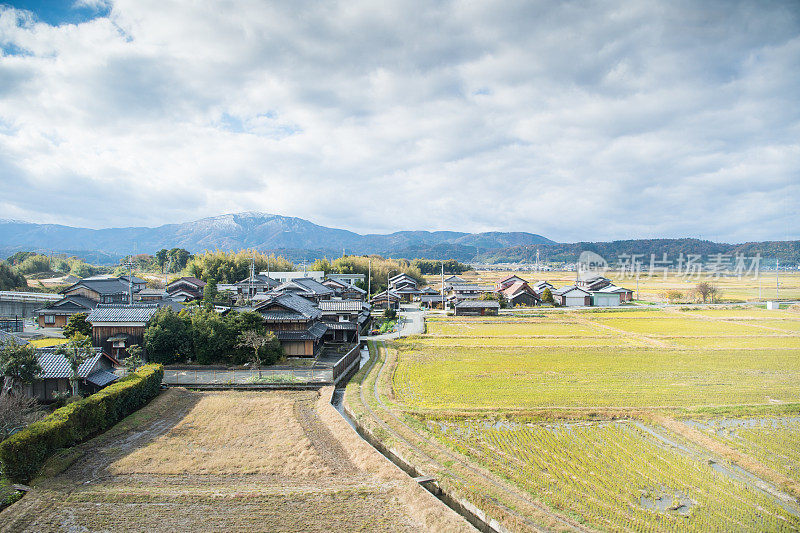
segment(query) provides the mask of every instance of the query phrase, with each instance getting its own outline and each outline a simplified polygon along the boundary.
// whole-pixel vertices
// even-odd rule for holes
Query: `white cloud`
[[[321,224],[363,231],[410,229],[513,230],[537,232],[559,241],[699,235],[730,241],[800,237],[796,214],[800,195],[800,108],[797,104],[800,66],[800,13],[795,3],[717,2],[639,2],[631,4],[580,3],[368,2],[169,2],[117,0],[108,17],[53,27],[13,8],[0,11],[0,186],[0,217],[101,227],[166,223],[239,210],[260,210],[308,218]],[[105,2],[84,0],[81,5],[103,10]]]

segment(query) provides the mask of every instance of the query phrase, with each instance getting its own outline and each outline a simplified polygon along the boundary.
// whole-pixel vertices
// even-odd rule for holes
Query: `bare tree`
[[[37,409],[37,403],[35,399],[20,394],[14,393],[0,396],[0,441],[31,423],[44,416],[44,412]]]
[[[249,348],[253,350],[251,354],[251,362],[257,366],[259,370],[259,379],[261,376],[261,362],[262,362],[260,350],[265,347],[273,343],[276,337],[272,332],[262,333],[256,330],[248,330],[241,333],[239,337],[238,347]]]
[[[64,355],[70,365],[71,371],[70,383],[72,388],[72,392],[74,396],[78,396],[78,384],[79,378],[78,371],[81,365],[94,354],[93,350],[91,338],[81,333],[77,333],[70,338],[68,342],[59,346],[56,353]]]
[[[702,299],[703,303],[705,303],[710,299],[712,304],[716,298],[719,294],[719,289],[714,285],[708,282],[701,282],[696,285],[694,290]]]

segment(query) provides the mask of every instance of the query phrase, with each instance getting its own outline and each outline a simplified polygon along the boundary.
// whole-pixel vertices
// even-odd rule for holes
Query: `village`
[[[515,274],[509,274],[490,285],[471,282],[457,275],[440,276],[438,282],[425,284],[403,272],[387,278],[388,289],[370,296],[361,286],[371,286],[369,275],[330,273],[319,271],[252,272],[248,277],[232,284],[219,284],[216,288],[229,305],[214,304],[213,310],[222,316],[232,313],[250,312],[260,314],[264,329],[275,336],[286,358],[308,361],[302,365],[319,368],[336,365],[336,354],[348,353],[347,347],[359,345],[372,334],[379,334],[386,317],[395,317],[401,306],[460,316],[497,316],[502,308],[619,306],[632,301],[634,292],[613,284],[603,276],[577,276],[575,284],[558,288],[546,281],[528,281]],[[91,394],[116,381],[127,372],[125,362],[130,356],[131,347],[144,363],[148,361],[145,332],[159,310],[189,311],[202,303],[206,283],[196,277],[184,276],[167,280],[163,289],[148,288],[146,280],[131,273],[120,277],[97,276],[80,279],[61,291],[58,299],[29,314],[35,319],[35,332],[22,331],[20,320],[7,319],[0,333],[4,342],[24,344],[37,337],[64,337],[62,331],[73,316],[83,315],[91,330],[92,357],[85,357],[77,369],[77,376],[71,371],[68,359],[57,343],[34,349],[41,372],[23,387],[26,394],[46,403],[71,392],[70,380],[78,379],[80,394]]]

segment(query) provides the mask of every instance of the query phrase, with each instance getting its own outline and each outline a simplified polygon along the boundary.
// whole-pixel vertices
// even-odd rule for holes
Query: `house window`
[[[55,316],[53,315],[44,315],[44,323],[47,324],[55,324]]]
[[[114,341],[113,344],[113,348],[125,348],[125,341]]]

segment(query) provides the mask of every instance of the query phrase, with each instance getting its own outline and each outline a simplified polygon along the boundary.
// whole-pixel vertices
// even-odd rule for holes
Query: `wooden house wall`
[[[119,334],[126,334],[131,337],[130,341],[126,343],[126,347],[136,344],[143,347],[143,337],[145,329],[144,325],[140,326],[93,326],[92,333],[93,345],[101,348],[106,353],[116,356],[116,350],[113,349],[113,343],[108,341],[109,338]]]

